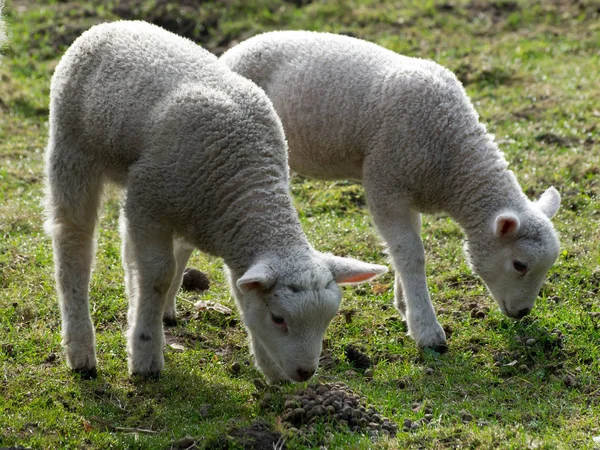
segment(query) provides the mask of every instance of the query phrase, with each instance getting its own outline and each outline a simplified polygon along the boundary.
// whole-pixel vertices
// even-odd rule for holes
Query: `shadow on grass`
[[[177,361],[170,360],[166,369],[159,378],[128,377],[125,373],[116,375],[99,371],[99,377],[90,381],[78,376],[77,385],[83,402],[84,426],[103,432],[137,433],[155,437],[157,442],[170,443],[189,434],[196,435],[204,428],[210,429],[210,433],[200,433],[208,439],[213,438],[224,431],[227,419],[251,418],[253,414],[251,405],[248,401],[248,393],[239,387],[233,379],[230,385],[227,378],[217,381],[214,371],[195,368],[191,370],[187,367],[177,367]]]

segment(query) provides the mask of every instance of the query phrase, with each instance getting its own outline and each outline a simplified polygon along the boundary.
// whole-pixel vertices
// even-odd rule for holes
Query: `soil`
[[[345,355],[348,360],[356,369],[363,370],[370,368],[373,364],[369,356],[363,353],[352,345],[348,345],[345,349]]]
[[[201,291],[208,290],[210,286],[209,280],[207,276],[202,272],[196,269],[190,268],[186,268],[183,275],[182,284],[182,288],[186,291]]]
[[[272,429],[268,422],[262,420],[258,420],[246,427],[235,427],[231,428],[224,434],[208,442],[199,438],[198,439],[186,437],[171,446],[172,450],[181,448],[192,449],[202,449],[220,450],[237,449],[242,448],[246,450],[268,450],[279,449],[283,450],[287,449],[283,436],[278,432]]]

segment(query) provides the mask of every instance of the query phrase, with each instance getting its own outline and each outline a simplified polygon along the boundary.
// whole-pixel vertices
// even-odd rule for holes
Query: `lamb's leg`
[[[427,285],[425,269],[425,257],[423,245],[419,235],[421,224],[420,214],[386,196],[370,196],[367,190],[368,201],[377,228],[387,244],[397,275],[396,286],[396,306],[407,321],[409,335],[414,339],[420,348],[428,347],[440,351],[446,351],[446,341],[445,334],[437,319],[431,302]]]
[[[49,146],[46,165],[47,177],[47,191],[46,204],[47,220],[45,226],[47,232],[52,237],[56,284],[62,320],[62,346],[64,347],[68,366],[87,377],[96,377],[95,333],[89,310],[89,284],[94,253],[94,232],[102,188],[101,176],[93,171],[94,164],[78,159],[78,152],[66,147],[65,141],[61,141],[61,147],[57,149],[52,138]]]
[[[121,253],[122,263],[125,275],[124,280],[126,294],[129,302],[128,313],[128,322],[130,325],[134,319],[130,316],[135,309],[132,304],[132,303],[136,297],[136,281],[135,276],[136,270],[136,266],[133,247],[128,236],[128,226],[125,212],[122,208],[119,218],[120,232],[122,243]]]
[[[177,239],[175,239],[173,244],[175,261],[176,261],[176,269],[174,277],[167,295],[166,303],[163,315],[163,321],[165,325],[170,326],[176,325],[176,296],[181,286],[184,272],[188,261],[192,253],[194,248],[185,242]]]
[[[144,217],[132,215],[130,211],[126,211],[127,217],[126,233],[127,250],[132,261],[131,265],[126,265],[126,270],[134,268],[128,275],[131,285],[130,291],[134,297],[129,300],[129,311],[128,315],[129,325],[127,346],[129,371],[132,375],[157,376],[164,366],[164,357],[163,353],[164,339],[162,320],[166,297],[173,280],[176,265],[173,253],[173,239],[169,230],[163,230],[154,224],[150,225]],[[128,202],[133,201],[132,197],[128,197]]]
[[[397,270],[395,273],[394,293],[395,291],[395,305],[400,313],[402,318],[406,320],[406,304],[403,298],[403,294],[402,287],[401,278]]]

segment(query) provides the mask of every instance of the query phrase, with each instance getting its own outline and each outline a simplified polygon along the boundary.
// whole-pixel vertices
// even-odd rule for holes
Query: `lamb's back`
[[[153,25],[142,22],[123,21],[96,26],[84,33],[69,49],[59,63],[52,81],[50,126],[56,138],[61,139],[66,133],[70,139],[77,139],[80,150],[125,167],[133,163],[156,139],[156,133],[164,132],[164,127],[157,126],[165,117],[164,112],[176,108],[175,102],[193,101],[193,96],[208,98],[209,103],[216,97],[243,100],[236,85],[237,80],[230,80],[235,75],[219,63],[216,57],[187,39],[182,38]]]
[[[398,90],[394,85],[398,72],[407,78],[418,77],[422,74],[444,69],[430,61],[402,56],[375,44],[350,37],[331,34],[300,31],[269,32],[252,38],[226,52],[221,59],[233,70],[249,78],[263,88],[273,103],[283,123],[290,148],[290,164],[293,169],[311,176],[325,178],[361,178],[362,161],[382,123],[389,113],[390,90]]]

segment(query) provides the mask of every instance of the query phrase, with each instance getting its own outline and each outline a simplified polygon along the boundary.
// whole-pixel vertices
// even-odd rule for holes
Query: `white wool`
[[[2,48],[6,42],[7,41],[6,30],[6,26],[3,18],[2,17],[2,10],[4,5],[4,1],[0,0],[0,50],[2,50]]]
[[[262,34],[239,44],[220,57],[231,69],[255,82],[266,91],[282,121],[289,147],[291,170],[320,179],[352,179],[362,181],[374,222],[388,246],[396,272],[396,304],[407,320],[410,333],[420,347],[430,346],[444,348],[446,340],[431,303],[425,275],[425,258],[420,233],[422,212],[446,212],[460,223],[467,236],[467,250],[473,269],[481,276],[503,312],[516,318],[528,313],[532,308],[545,274],[558,256],[559,242],[550,220],[559,207],[560,196],[554,188],[549,188],[537,204],[526,198],[491,136],[487,133],[462,86],[452,72],[431,61],[403,56],[366,41],[334,34],[297,31],[281,31]]]
[[[278,379],[305,381],[317,368],[323,334],[339,305],[341,294],[336,282],[366,281],[385,271],[385,267],[319,253],[307,243],[288,191],[287,149],[281,124],[266,94],[253,83],[227,69],[217,58],[188,40],[145,22],[121,22],[96,26],[79,37],[62,58],[51,81],[50,136],[46,155],[47,195],[47,230],[53,239],[57,287],[63,322],[63,342],[70,367],[93,374],[96,369],[94,330],[89,313],[88,288],[94,249],[94,233],[103,185],[109,180],[127,189],[121,216],[122,251],[129,305],[128,355],[131,374],[158,374],[164,366],[162,320],[175,321],[175,295],[181,283],[183,271],[193,248],[222,257],[227,265],[233,291],[247,329],[257,364],[271,382]]]

